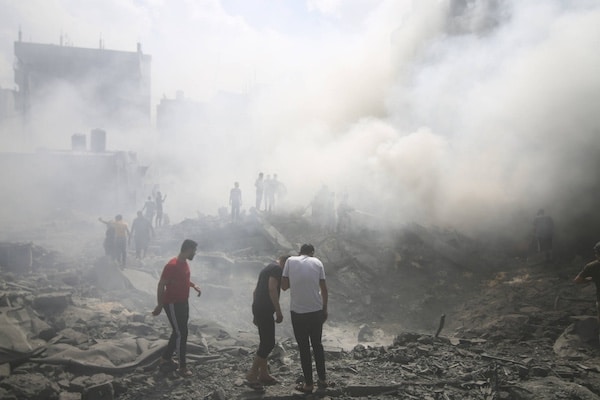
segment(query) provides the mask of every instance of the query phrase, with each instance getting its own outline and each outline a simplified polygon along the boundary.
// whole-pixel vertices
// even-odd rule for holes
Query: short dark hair
[[[193,248],[197,248],[198,243],[190,239],[185,239],[187,240],[184,240],[181,246],[181,252],[184,252],[188,250]]]
[[[314,253],[315,250],[313,245],[311,244],[303,244],[301,247],[300,251],[300,255],[308,255],[312,253]]]

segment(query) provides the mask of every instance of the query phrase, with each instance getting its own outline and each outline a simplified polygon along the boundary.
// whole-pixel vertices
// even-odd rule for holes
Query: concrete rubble
[[[222,216],[203,216],[159,229],[148,258],[130,261],[123,271],[102,254],[101,233],[93,244],[73,230],[71,239],[82,251],[71,255],[49,250],[36,242],[0,242],[0,399],[110,400],[115,399],[216,399],[295,398],[294,385],[301,376],[299,360],[287,311],[288,295],[283,293],[284,322],[276,327],[278,343],[269,360],[273,374],[281,382],[258,394],[244,386],[244,374],[249,369],[259,338],[251,320],[250,303],[258,271],[280,254],[296,253],[301,243],[312,242],[325,265],[330,293],[330,319],[323,328],[330,387],[307,397],[348,399],[373,398],[430,399],[600,399],[600,350],[592,287],[576,287],[570,282],[581,266],[581,260],[557,265],[530,265],[486,244],[456,232],[413,224],[379,232],[369,225],[357,226],[341,234],[328,232],[297,213],[268,215],[253,212],[235,226]],[[190,297],[191,317],[188,356],[193,378],[183,378],[156,365],[170,332],[165,316],[151,317],[158,277],[166,261],[177,253],[178,246],[187,236],[200,242],[198,254],[192,263],[192,279],[203,287],[202,297]],[[61,226],[68,232],[68,221]]]

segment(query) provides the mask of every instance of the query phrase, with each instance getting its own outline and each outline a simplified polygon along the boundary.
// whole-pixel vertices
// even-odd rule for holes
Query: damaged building
[[[112,214],[117,210],[132,209],[138,200],[143,198],[140,192],[144,186],[144,178],[147,168],[138,162],[136,153],[123,151],[106,151],[106,130],[95,129],[90,132],[90,146],[88,151],[87,136],[83,134],[72,135],[72,150],[57,150],[41,149],[35,152],[25,153],[0,153],[0,168],[6,171],[19,171],[14,174],[2,174],[2,186],[11,190],[5,192],[3,212],[11,215],[2,215],[7,218],[23,213],[29,217],[53,214],[61,210],[76,210],[84,212],[108,212]]]
[[[75,47],[61,38],[59,45],[23,42],[21,32],[18,40],[14,43],[15,65],[15,82],[18,87],[16,94],[16,108],[26,119],[34,119],[39,110],[59,95],[73,98],[79,113],[83,113],[82,118],[90,126],[106,126],[107,121],[132,126],[149,126],[151,107],[151,56],[142,52],[141,44],[137,43],[137,51],[131,52],[105,49],[101,41],[98,49]]]

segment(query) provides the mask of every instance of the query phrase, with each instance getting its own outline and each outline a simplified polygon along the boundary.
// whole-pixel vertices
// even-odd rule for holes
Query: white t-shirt
[[[305,255],[288,257],[283,270],[282,276],[289,278],[290,288],[290,310],[297,313],[307,313],[322,310],[323,307],[319,284],[321,280],[325,280],[325,274],[323,264],[319,259]]]

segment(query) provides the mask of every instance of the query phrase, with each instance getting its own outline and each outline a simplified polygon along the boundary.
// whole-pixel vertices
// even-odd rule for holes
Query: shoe
[[[317,383],[317,387],[320,389],[325,389],[329,387],[334,387],[335,385],[335,383],[330,381],[318,380]]]
[[[272,377],[270,377],[263,379],[259,379],[259,382],[264,385],[266,386],[270,386],[279,384],[280,382],[276,379]]]
[[[263,385],[258,381],[245,381],[244,384],[253,390],[259,392],[264,392],[265,390]]]
[[[180,376],[185,377],[190,377],[193,375],[191,371],[184,367],[185,368],[179,368],[178,373]]]
[[[300,392],[302,393],[309,394],[313,392],[313,386],[311,385],[306,385],[303,383],[299,383],[295,388],[295,390]]]

